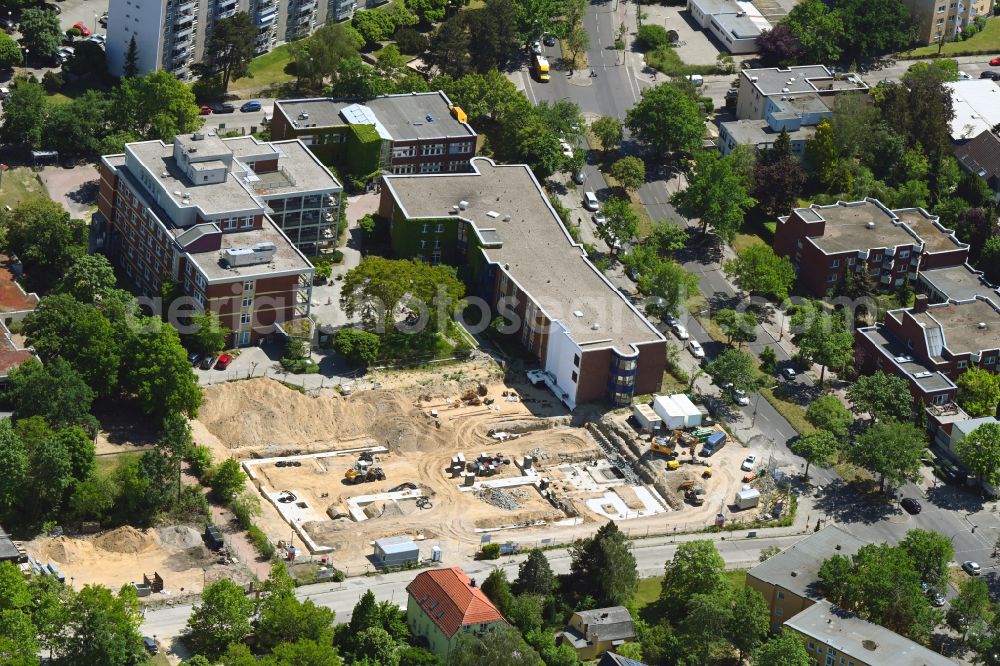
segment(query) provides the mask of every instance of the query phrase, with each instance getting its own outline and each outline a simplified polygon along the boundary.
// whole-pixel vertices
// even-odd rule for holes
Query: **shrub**
[[[202,483],[206,483],[208,473],[214,463],[212,453],[209,447],[196,444],[189,448],[184,457],[184,461],[188,463],[191,473],[199,479]]]
[[[43,76],[41,83],[46,92],[51,93],[58,92],[64,84],[64,79],[59,73],[52,71],[47,71]]]
[[[470,358],[472,351],[472,346],[463,338],[458,341],[454,346],[453,353],[459,359],[464,360]]]
[[[324,259],[317,261],[314,265],[314,280],[316,284],[325,284],[329,279],[332,273],[332,266],[329,260]]]
[[[264,559],[270,559],[274,556],[276,551],[274,546],[263,532],[256,525],[251,525],[247,530],[248,538]]]
[[[666,28],[660,25],[647,23],[638,28],[636,43],[642,48],[646,50],[653,50],[661,46],[669,45],[670,41]]]
[[[482,558],[489,560],[499,559],[500,555],[500,544],[494,543],[483,545],[482,552]]]
[[[402,27],[397,30],[394,35],[394,39],[401,52],[405,54],[416,55],[424,53],[429,47],[429,41],[426,36],[409,27]]]
[[[329,254],[330,260],[333,264],[338,264],[343,262],[344,256],[343,251],[336,249]]]

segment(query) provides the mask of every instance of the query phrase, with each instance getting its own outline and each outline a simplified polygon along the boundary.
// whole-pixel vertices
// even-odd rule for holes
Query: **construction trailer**
[[[760,501],[760,494],[758,490],[745,485],[736,495],[735,498],[734,505],[740,510],[751,508],[758,506]]]
[[[398,567],[417,564],[419,560],[419,547],[407,536],[395,536],[375,540],[372,561],[377,568],[383,568]]]
[[[654,431],[661,427],[663,421],[660,417],[649,404],[638,404],[633,406],[633,416],[641,431],[648,432]]]
[[[690,429],[700,427],[702,424],[703,415],[701,410],[694,404],[686,394],[673,394],[671,399],[684,415],[684,428]]]
[[[663,427],[669,430],[681,429],[685,427],[685,414],[683,409],[674,401],[672,396],[657,396],[653,401],[653,410],[662,420]]]

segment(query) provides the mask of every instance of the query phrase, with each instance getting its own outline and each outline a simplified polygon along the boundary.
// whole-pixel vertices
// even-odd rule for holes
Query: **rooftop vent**
[[[843,548],[842,547],[840,544],[836,544],[834,548],[835,548],[835,550],[839,551]]]
[[[987,323],[985,322],[980,322],[977,324],[977,328],[980,329],[986,329],[987,327]]]
[[[870,229],[874,229],[876,225],[874,221],[870,221],[866,224],[866,228]]]
[[[181,191],[176,190],[172,192],[174,195],[179,197],[182,194]]]
[[[298,119],[303,120],[308,119],[309,117],[309,113],[304,111],[299,113],[298,118]]]
[[[276,247],[274,243],[270,242],[263,242],[255,244],[252,248],[228,248],[223,251],[223,260],[231,267],[236,267],[256,265],[270,262],[273,258],[276,252]]]
[[[755,83],[758,82],[759,78],[758,76],[751,76],[750,78],[751,82]]]
[[[591,326],[591,330],[592,330],[596,331],[600,329],[600,324],[595,322]]]
[[[165,178],[169,176],[169,172],[165,170],[162,172],[161,173],[161,177]]]
[[[191,137],[193,141],[200,141],[204,139],[205,138],[204,134],[203,134],[199,132],[194,132]]]
[[[929,377],[933,374],[932,373],[928,371],[920,371],[922,372],[918,372],[913,375],[916,378],[925,378]]]
[[[878,644],[874,641],[870,639],[862,639],[862,645],[866,650],[873,651],[877,650]]]
[[[797,572],[795,571],[791,571],[790,574],[791,577],[797,577]]]

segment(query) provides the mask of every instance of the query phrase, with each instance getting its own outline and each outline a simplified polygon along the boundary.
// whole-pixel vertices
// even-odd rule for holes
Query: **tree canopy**
[[[731,240],[743,225],[745,212],[757,202],[748,194],[746,179],[735,168],[735,163],[731,156],[724,157],[713,151],[700,154],[687,188],[674,194],[671,200],[687,218],[700,218],[702,234],[707,234],[710,228],[724,240]]]
[[[927,443],[925,433],[911,423],[886,420],[874,424],[863,433],[849,451],[849,456],[854,463],[879,476],[880,488],[884,488],[886,480],[895,486],[916,478]]]
[[[912,412],[913,399],[905,379],[879,371],[873,374],[860,377],[847,388],[847,396],[853,412],[858,415],[867,413],[874,419],[886,419],[907,420]]]
[[[970,367],[955,381],[959,389],[957,399],[959,404],[971,417],[995,416],[1000,402],[1000,376],[988,370],[975,367]]]
[[[994,422],[982,424],[955,444],[955,451],[964,465],[981,480],[993,485],[1000,484],[1000,424]]]
[[[630,601],[635,592],[638,582],[636,563],[624,534],[618,528],[614,522],[610,522],[600,527],[593,537],[575,541],[570,548],[571,562],[571,577],[574,583],[574,589],[579,596],[590,596],[598,607],[622,605]]]
[[[787,298],[789,291],[795,280],[795,272],[791,262],[787,257],[778,257],[770,246],[754,244],[744,248],[738,252],[736,258],[724,262],[723,269],[729,276],[735,279],[740,288],[751,294],[772,296],[781,301]]]
[[[735,349],[727,349],[709,363],[705,371],[712,377],[715,384],[720,386],[731,383],[734,389],[750,393],[756,390],[758,383],[756,372],[756,361],[752,355],[747,352]]]
[[[840,442],[832,432],[820,429],[814,432],[803,435],[799,437],[791,443],[790,448],[792,452],[804,458],[806,462],[805,477],[808,478],[809,465],[814,465],[825,467],[829,466],[835,459],[840,449]]]
[[[677,88],[666,83],[650,88],[643,89],[641,98],[635,106],[627,112],[625,123],[636,138],[662,153],[675,152],[694,154],[700,149],[705,130],[703,116],[694,99]]]
[[[806,411],[806,420],[816,428],[830,432],[839,441],[844,441],[848,433],[848,429],[855,419],[836,395],[825,394],[820,396],[811,402]]]

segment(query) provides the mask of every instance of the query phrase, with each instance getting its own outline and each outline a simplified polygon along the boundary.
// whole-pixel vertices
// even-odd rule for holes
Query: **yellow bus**
[[[550,78],[549,69],[549,64],[547,60],[543,55],[533,55],[532,68],[533,72],[537,79],[542,82],[548,82]]]

